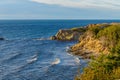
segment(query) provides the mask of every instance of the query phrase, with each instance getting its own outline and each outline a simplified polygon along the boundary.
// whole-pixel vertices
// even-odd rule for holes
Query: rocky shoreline
[[[105,55],[109,54],[110,50],[110,49],[107,45],[105,41],[107,41],[107,38],[103,36],[102,36],[98,38],[97,39],[98,35],[97,34],[104,29],[111,26],[115,26],[120,25],[120,23],[113,23],[107,24],[109,23],[104,23],[102,24],[90,24],[86,26],[78,28],[67,29],[63,30],[59,30],[56,35],[51,37],[51,38],[49,39],[54,40],[69,41],[76,40],[78,41],[78,43],[70,47],[69,51],[67,51],[73,54],[73,55],[77,55],[82,57],[83,58],[87,58],[96,57],[100,55],[101,54],[107,54]],[[112,47],[112,44],[111,45]]]

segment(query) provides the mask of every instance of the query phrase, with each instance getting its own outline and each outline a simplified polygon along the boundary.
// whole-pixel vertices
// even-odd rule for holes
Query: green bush
[[[111,72],[107,72],[105,68],[103,67],[99,67],[98,69],[94,70],[90,68],[85,68],[84,73],[75,77],[75,80],[119,80],[120,78],[120,67],[116,68],[114,68]]]
[[[120,79],[120,73],[119,75],[120,71],[120,58],[116,59],[116,56],[111,55],[105,56],[106,55],[101,55],[100,57],[96,59],[96,58],[91,61],[88,67],[85,68],[83,73],[76,76],[75,79],[76,80],[111,80]]]
[[[108,45],[108,46],[110,49],[114,47],[115,47],[116,43],[117,45],[120,40],[120,25],[112,25],[108,27],[103,29],[104,30],[100,30],[96,36],[98,37],[96,38],[101,38],[102,37],[103,39],[103,36],[105,40],[105,44]]]
[[[86,28],[81,27],[79,28],[74,28],[70,29],[73,31],[80,32],[85,32],[86,30]]]

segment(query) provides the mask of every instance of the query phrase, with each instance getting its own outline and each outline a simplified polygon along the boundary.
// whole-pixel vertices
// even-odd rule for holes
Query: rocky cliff
[[[91,58],[89,57],[94,56],[96,57],[100,55],[100,54],[104,54],[108,55],[107,54],[111,53],[111,52],[114,48],[119,43],[120,39],[120,24],[118,23],[112,23],[110,24],[96,24],[88,25],[87,28],[86,32],[82,35],[79,38],[79,43],[78,43],[71,47],[70,51],[74,54],[77,55],[79,55],[85,58]]]
[[[51,37],[50,39],[53,40],[60,40],[65,41],[78,40],[80,36],[84,33],[86,29],[81,27],[82,28],[75,28],[69,29],[59,30],[56,35]]]

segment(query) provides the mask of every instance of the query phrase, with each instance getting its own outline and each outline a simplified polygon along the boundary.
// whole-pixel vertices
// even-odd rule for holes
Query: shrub
[[[106,48],[107,46],[110,50],[110,54],[103,54],[100,56],[96,58],[93,58],[89,64],[89,66],[85,68],[83,73],[82,74],[78,74],[75,78],[75,80],[119,80],[120,78],[120,24],[111,25],[113,24],[109,25],[106,25],[106,27],[101,27],[101,25],[93,25],[87,29],[90,31],[94,34],[95,38],[100,39],[105,39],[103,40],[102,40]]]
[[[85,32],[86,30],[86,28],[81,27],[79,28],[74,28],[70,29],[73,31],[80,32]]]
[[[116,68],[114,68],[111,72],[107,72],[105,68],[103,67],[99,67],[99,68],[95,70],[90,68],[85,68],[84,73],[75,77],[75,80],[119,80],[120,78],[120,67]]]

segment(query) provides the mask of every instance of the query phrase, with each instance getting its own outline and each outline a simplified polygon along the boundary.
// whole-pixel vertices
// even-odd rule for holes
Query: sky
[[[0,0],[0,19],[120,19],[120,0]]]

